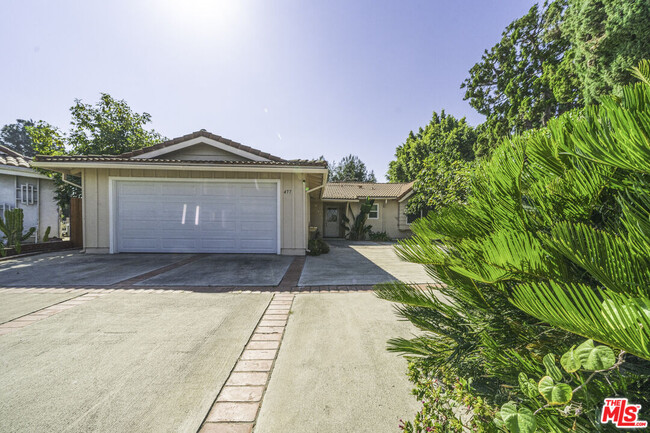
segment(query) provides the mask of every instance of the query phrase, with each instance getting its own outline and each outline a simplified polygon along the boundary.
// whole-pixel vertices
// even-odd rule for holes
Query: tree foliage
[[[1,144],[25,156],[32,157],[36,154],[33,141],[27,130],[27,128],[34,126],[34,121],[32,120],[17,119],[16,123],[4,125],[0,131],[0,144]]]
[[[556,0],[533,6],[528,13],[507,26],[500,41],[484,53],[481,60],[470,69],[469,76],[460,87],[466,89],[465,98],[480,113],[486,116],[486,122],[480,126],[476,149],[477,156],[487,155],[504,138],[523,131],[545,126],[549,120],[571,109],[598,102],[599,98],[613,92],[619,97],[623,85],[630,83],[629,68],[642,60],[650,57],[650,25],[650,3],[646,0]]]
[[[330,170],[329,181],[334,182],[376,182],[376,178],[373,171],[368,172],[366,165],[361,161],[359,157],[354,155],[350,154],[337,163],[332,163],[329,168]]]
[[[547,127],[508,139],[494,151],[492,157],[477,165],[466,206],[452,206],[412,224],[414,237],[399,244],[398,253],[406,260],[423,264],[431,275],[445,284],[435,292],[401,283],[382,284],[377,291],[380,297],[401,304],[398,313],[425,332],[416,338],[390,340],[392,350],[426,358],[435,369],[450,369],[458,376],[474,378],[474,389],[493,404],[502,404],[512,399],[514,389],[520,389],[519,373],[538,378],[545,376],[542,396],[559,405],[568,388],[557,384],[562,380],[543,358],[549,353],[564,353],[587,338],[609,346],[625,356],[625,366],[601,379],[593,379],[580,395],[579,410],[547,411],[535,422],[544,431],[600,431],[595,415],[603,397],[620,392],[644,405],[649,398],[650,358],[650,112],[650,62],[645,62],[636,73],[642,82],[622,88],[621,97],[602,97],[601,104],[570,112],[550,121]],[[593,350],[605,351],[583,343],[574,354],[584,369],[601,368],[588,362]],[[529,401],[525,414],[540,408],[536,401]],[[569,355],[564,362],[570,370],[578,364]],[[502,415],[510,419],[510,411]]]
[[[66,154],[79,155],[115,155],[152,145],[164,139],[160,134],[152,130],[146,130],[144,126],[151,121],[151,116],[147,113],[140,114],[133,111],[124,100],[116,100],[106,93],[102,93],[99,102],[94,105],[86,104],[77,99],[70,110],[72,116],[71,123],[71,129],[66,133],[44,121],[40,121],[33,125],[25,128],[32,140],[36,153],[46,155],[62,155]],[[69,198],[81,196],[79,189],[63,181],[61,175],[56,173],[49,173],[53,178],[57,187],[56,199],[60,206],[65,207],[69,202]]]
[[[410,213],[418,213],[422,210],[439,209],[454,203],[462,202],[465,198],[470,164],[474,159],[473,147],[476,140],[476,130],[466,123],[465,117],[459,120],[443,111],[439,114],[434,111],[431,122],[415,134],[411,131],[404,144],[397,148],[394,161],[390,161],[388,177],[391,182],[406,182],[415,181],[413,188],[415,192],[409,202],[408,209]]]
[[[460,87],[466,89],[465,98],[478,112],[486,116],[486,121],[482,128],[476,147],[476,153],[480,156],[485,154],[498,143],[501,138],[545,125],[553,117],[575,107],[579,99],[571,90],[559,101],[554,93],[549,78],[549,73],[557,71],[562,63],[565,52],[570,48],[570,42],[562,33],[560,27],[566,0],[558,0],[551,3],[545,2],[543,6],[534,5],[527,14],[508,25],[502,35],[502,39],[482,56],[481,60],[470,69],[469,76]]]
[[[579,85],[581,96],[587,104],[597,103],[600,97],[611,92],[621,97],[622,87],[631,82],[629,70],[641,60],[650,57],[650,2],[646,0],[570,0],[563,19],[562,30],[565,38],[572,43],[568,57]]]

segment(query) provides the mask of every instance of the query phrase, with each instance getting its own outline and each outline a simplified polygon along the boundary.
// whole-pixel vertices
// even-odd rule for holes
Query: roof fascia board
[[[50,178],[37,172],[30,168],[10,166],[0,165],[0,174],[13,175],[17,176],[34,178],[43,179],[50,179]]]
[[[131,159],[149,159],[189,147],[200,143],[204,143],[228,152],[255,161],[271,161],[268,159],[231,146],[208,137],[202,137],[204,136],[194,138],[159,149],[147,152],[140,155],[132,156]]]
[[[110,168],[127,169],[131,168],[144,169],[158,169],[179,170],[202,171],[253,171],[276,172],[288,172],[292,173],[306,171],[320,173],[327,173],[327,168],[316,166],[293,166],[289,165],[277,166],[251,165],[220,165],[216,164],[188,165],[183,164],[153,163],[138,163],[137,161],[125,163],[99,162],[51,162],[40,161],[36,162],[31,162],[33,166],[41,168],[54,170],[74,168]]]
[[[399,199],[399,202],[402,202],[407,199],[412,195],[413,195],[414,191],[412,188],[411,190]]]

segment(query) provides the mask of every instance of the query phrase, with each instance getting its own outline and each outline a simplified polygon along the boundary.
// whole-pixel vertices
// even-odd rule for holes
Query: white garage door
[[[189,252],[224,253],[278,253],[277,183],[248,181],[242,182],[179,181],[115,181],[116,196],[114,218],[115,252]]]

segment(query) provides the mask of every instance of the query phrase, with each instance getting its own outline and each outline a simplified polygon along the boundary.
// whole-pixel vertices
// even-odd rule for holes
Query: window
[[[25,184],[17,186],[16,191],[16,199],[18,203],[31,205],[38,202],[38,189],[35,185],[29,184]]]
[[[420,215],[418,214],[407,214],[407,223],[410,224],[420,217]]]
[[[369,213],[368,216],[369,219],[378,219],[379,215],[379,213],[378,204],[374,204],[371,208]]]

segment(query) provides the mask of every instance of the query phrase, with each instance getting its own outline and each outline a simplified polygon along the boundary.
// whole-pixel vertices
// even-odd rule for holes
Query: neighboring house
[[[309,207],[308,190],[322,186],[327,178],[327,164],[323,161],[286,160],[201,130],[188,135],[118,156],[37,156],[31,165],[82,177],[83,242],[86,253],[150,252],[271,253],[287,255],[304,255],[308,241]]]
[[[53,180],[33,170],[30,166],[30,159],[0,144],[0,211],[4,219],[4,209],[22,208],[24,216],[24,230],[28,230],[31,226],[36,228],[35,234],[29,241],[35,242],[42,238],[48,226],[51,227],[50,237],[59,236],[59,210],[54,198],[56,193]]]
[[[320,191],[315,191],[310,194],[318,197],[311,197],[310,213],[311,217],[311,226],[316,227],[323,237],[341,237],[345,235],[341,216],[345,214],[350,221],[359,213],[361,203],[365,201],[367,197],[374,199],[374,204],[368,216],[367,224],[372,226],[372,232],[385,232],[391,238],[396,239],[410,236],[410,221],[405,212],[407,200],[413,193],[412,183],[359,183],[329,183]]]

